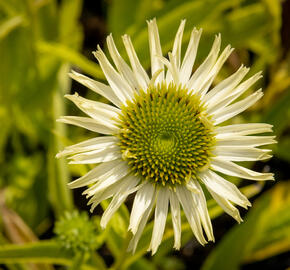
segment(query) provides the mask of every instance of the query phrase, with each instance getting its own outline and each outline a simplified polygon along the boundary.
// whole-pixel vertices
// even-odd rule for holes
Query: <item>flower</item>
[[[168,52],[168,59],[163,57],[156,20],[148,21],[148,29],[151,64],[151,78],[146,72],[140,63],[129,36],[124,35],[123,40],[131,66],[128,65],[120,55],[114,43],[112,35],[107,36],[108,49],[115,66],[110,63],[100,47],[94,53],[108,81],[107,85],[75,72],[71,73],[72,78],[108,99],[114,105],[88,100],[75,94],[65,96],[90,117],[65,116],[59,121],[82,127],[103,135],[65,148],[57,157],[69,156],[72,164],[99,164],[85,175],[69,184],[72,189],[90,185],[84,193],[90,198],[91,211],[103,200],[113,197],[101,220],[101,226],[105,227],[113,214],[126,199],[128,195],[136,192],[130,216],[129,229],[133,235],[128,248],[134,251],[151,213],[155,210],[152,237],[149,249],[154,254],[162,241],[169,205],[172,216],[172,222],[174,233],[174,248],[179,249],[181,245],[181,221],[180,210],[181,206],[197,240],[203,245],[209,241],[214,241],[213,231],[202,186],[206,188],[219,205],[238,222],[242,221],[235,204],[245,208],[252,205],[233,183],[226,180],[220,174],[260,181],[273,179],[273,173],[259,173],[243,167],[235,163],[241,161],[256,161],[270,158],[270,150],[257,148],[275,142],[273,136],[247,136],[272,131],[272,126],[268,124],[253,123],[218,126],[222,123],[247,109],[262,97],[263,93],[259,90],[245,98],[235,101],[262,76],[260,72],[242,82],[249,69],[242,66],[233,74],[210,89],[214,79],[233,49],[228,45],[219,56],[221,37],[217,35],[208,55],[201,65],[192,73],[194,63],[202,30],[192,29],[188,47],[182,60],[181,47],[185,21],[181,22],[174,41],[172,52]]]

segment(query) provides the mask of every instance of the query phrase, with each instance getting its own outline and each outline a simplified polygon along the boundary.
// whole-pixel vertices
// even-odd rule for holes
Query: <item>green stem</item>
[[[85,263],[85,252],[79,252],[74,259],[72,264],[70,268],[68,269],[73,270],[80,270],[82,265]]]
[[[111,270],[118,270],[125,269],[124,267],[126,259],[127,259],[128,255],[132,255],[127,251],[128,247],[128,246],[132,236],[130,232],[128,230],[125,238],[123,242],[123,247],[122,245],[121,251],[116,259],[115,263],[113,265],[110,269]]]

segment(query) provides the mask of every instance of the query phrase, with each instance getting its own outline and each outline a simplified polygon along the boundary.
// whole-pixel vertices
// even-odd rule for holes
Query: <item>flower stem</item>
[[[72,264],[70,268],[68,269],[73,270],[80,270],[82,265],[85,261],[85,252],[79,252],[74,259]]]

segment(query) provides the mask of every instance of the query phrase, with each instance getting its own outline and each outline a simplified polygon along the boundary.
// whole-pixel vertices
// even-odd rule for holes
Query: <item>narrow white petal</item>
[[[228,91],[224,91],[224,89],[220,88],[221,94],[214,95],[210,97],[208,95],[212,93],[212,89],[205,98],[208,98],[207,107],[209,112],[210,111],[215,112],[231,103],[239,97],[247,90],[258,80],[262,77],[261,72],[259,72],[250,78],[233,89],[229,88],[225,89]]]
[[[120,112],[120,109],[104,103],[90,100],[80,97],[77,93],[73,95],[65,95],[65,97],[72,101],[74,104],[84,112],[97,121],[102,122],[112,122],[114,123],[113,119],[117,119]]]
[[[138,183],[139,182],[137,178],[133,176],[127,176],[129,177],[125,177],[122,181],[123,182],[120,186],[119,190],[115,195],[107,208],[103,214],[101,219],[100,224],[102,228],[105,228],[112,216],[119,208],[124,201],[125,201],[127,197],[132,191]]]
[[[186,20],[182,20],[176,34],[173,46],[172,53],[173,59],[178,69],[179,69],[181,60],[181,50],[182,40],[185,24]]]
[[[191,34],[188,46],[182,63],[180,71],[180,80],[183,84],[187,83],[190,77],[195,60],[199,43],[200,38],[202,33],[202,29],[198,30],[194,28],[191,33]]]
[[[129,230],[131,230],[133,234],[136,234],[139,225],[142,217],[144,213],[149,206],[153,198],[155,188],[154,187],[151,183],[147,183],[137,192],[134,201],[131,213],[130,219]]]
[[[133,251],[131,252],[135,253],[137,246],[137,245],[139,241],[146,224],[151,213],[155,202],[156,193],[155,189],[154,189],[152,198],[148,207],[144,212],[141,218],[137,231],[133,236],[128,246],[128,251]],[[132,217],[132,212],[131,215]]]
[[[211,222],[206,202],[206,198],[205,197],[202,189],[199,183],[195,180],[191,179],[190,181],[192,185],[194,185],[199,192],[197,193],[192,193],[193,198],[196,204],[198,212],[199,212],[200,219],[208,239],[208,241],[214,241],[214,236]]]
[[[122,38],[126,50],[132,67],[134,73],[139,86],[139,88],[141,88],[145,91],[149,83],[149,78],[146,72],[142,66],[139,60],[132,43],[130,38],[128,35],[124,35]]]
[[[263,133],[272,132],[272,128],[273,126],[269,124],[259,123],[250,123],[246,124],[236,124],[219,127],[214,128],[216,133],[217,133],[216,138],[221,139],[219,138],[223,138],[235,136],[249,135]]]
[[[216,171],[232,176],[248,179],[252,180],[261,181],[270,180],[274,180],[273,173],[259,173],[249,169],[245,168],[234,163],[229,161],[224,160],[217,158],[213,157],[215,158],[211,158],[211,168]]]
[[[132,193],[136,192],[137,191],[141,188],[143,184],[136,186],[138,184],[139,180],[139,179],[134,176],[130,175],[126,175],[122,180],[117,182],[110,186],[106,189],[98,193],[95,193],[90,199],[88,203],[88,204],[92,204],[91,207],[90,211],[92,212],[96,206],[98,206],[102,201],[107,199],[119,193],[126,197]],[[126,190],[127,191],[121,191],[125,188],[124,184],[127,180],[131,183],[136,185],[131,188]]]
[[[55,156],[58,158],[70,155],[89,151],[101,149],[115,145],[119,142],[118,138],[114,136],[104,136],[100,137],[97,137],[78,143],[67,147],[62,151]]]
[[[180,249],[181,245],[181,221],[180,210],[180,206],[176,193],[172,191],[170,191],[170,204],[172,219],[174,234],[174,248],[178,250]]]
[[[242,222],[243,221],[240,216],[239,210],[230,203],[230,201],[229,201],[222,196],[218,195],[218,194],[211,190],[209,190],[209,191],[213,198],[221,207],[224,211],[235,219],[236,219],[238,223]]]
[[[234,184],[226,180],[217,174],[210,170],[207,170],[207,171],[200,173],[199,177],[200,177],[201,181],[206,185],[207,189],[213,191],[220,196],[224,197],[226,199],[231,201],[236,204],[246,208],[251,205],[246,196],[244,196]]]
[[[217,145],[220,146],[235,146],[254,147],[271,144],[276,143],[275,139],[274,141],[275,136],[233,136],[231,137],[218,139],[217,141]]]
[[[220,50],[221,40],[221,36],[217,35],[214,42],[210,52],[206,59],[204,61],[198,68],[191,77],[187,85],[190,91],[195,91],[193,92],[199,91],[202,87],[207,81],[209,72],[213,67],[216,62]]]
[[[160,188],[159,192],[158,192],[156,205],[155,212],[155,216],[153,229],[152,236],[149,248],[149,250],[152,250],[152,255],[155,254],[162,240],[162,239],[164,232],[168,211],[169,195],[169,191],[167,187],[163,187],[165,188]]]
[[[113,39],[112,34],[110,34],[107,38],[107,43],[109,52],[115,65],[120,74],[125,78],[132,88],[138,88],[138,84],[137,82],[134,74],[129,66],[124,60],[119,53],[117,49]]]
[[[68,163],[70,164],[93,164],[102,162],[106,162],[122,158],[122,155],[120,147],[116,145],[117,146],[108,147],[104,149],[93,150],[93,151],[78,154],[71,157],[69,157],[73,160]]]
[[[262,90],[260,89],[251,95],[242,100],[235,103],[224,108],[220,110],[215,114],[214,114],[212,118],[215,123],[215,125],[219,124],[229,119],[242,112],[251,106],[259,100],[263,95]]]
[[[176,189],[176,193],[181,204],[184,210],[184,212],[193,232],[197,240],[203,245],[207,243],[207,242],[204,237],[200,219],[198,211],[196,207],[196,204],[194,200],[191,192],[184,187],[182,186],[177,186]]]
[[[99,123],[94,119],[86,117],[68,116],[64,116],[56,120],[59,122],[70,124],[84,128],[98,133],[111,135],[112,134],[118,133],[119,128],[107,122],[105,126],[103,123]]]
[[[164,69],[163,63],[161,62],[159,57],[163,56],[162,55],[162,52],[159,35],[158,28],[156,23],[156,19],[154,19],[147,22],[148,24],[148,33],[149,43],[151,62],[151,73],[152,77],[153,75],[156,71],[160,69]],[[159,74],[159,75],[156,80],[156,83],[162,83],[163,80],[164,82],[164,71]]]
[[[68,186],[71,188],[77,188],[85,186],[93,183],[98,181],[98,180],[108,176],[109,173],[115,173],[117,168],[125,161],[122,160],[114,160],[114,161],[103,163],[97,166],[83,176],[69,183]]]
[[[230,55],[234,49],[229,45],[228,45],[221,54],[216,62],[210,71],[205,78],[205,83],[201,85],[197,88],[198,93],[203,97],[204,97],[213,81],[225,62]]]
[[[122,102],[116,95],[112,88],[109,86],[94,80],[81,74],[74,71],[71,72],[73,73],[69,73],[70,77],[77,81],[83,85],[87,87],[93,91],[106,98],[114,104],[119,107],[121,106]]]
[[[123,161],[123,162],[119,164],[115,167],[113,168],[105,174],[100,177],[96,183],[82,193],[87,195],[87,197],[93,196],[96,193],[104,190],[120,180],[124,177],[129,174],[129,168],[126,162]],[[106,163],[101,163],[104,164]]]
[[[236,146],[236,147],[221,146],[217,146],[212,153],[220,159],[224,160],[233,161],[252,161],[268,159],[272,156],[268,154],[271,150],[265,149],[260,149],[248,147],[240,147]]]
[[[169,60],[164,57],[161,57],[159,58],[162,63],[167,67],[169,72],[170,72],[171,76],[172,77],[175,84],[175,85],[179,85],[180,80],[179,79],[180,72],[179,72],[175,63],[175,60],[173,60],[173,57],[171,53],[170,52],[168,53],[169,59]]]
[[[248,68],[241,66],[236,72],[218,84],[205,95],[204,99],[206,102],[208,109],[210,109],[221,100],[225,98],[242,80],[248,72],[250,68]]]
[[[134,92],[134,91],[127,82],[113,67],[110,63],[105,55],[99,46],[98,45],[98,49],[94,54],[95,56],[98,60],[101,67],[105,75],[107,80],[114,92],[117,97],[121,100],[123,104],[125,104],[127,100],[131,100],[133,98]]]

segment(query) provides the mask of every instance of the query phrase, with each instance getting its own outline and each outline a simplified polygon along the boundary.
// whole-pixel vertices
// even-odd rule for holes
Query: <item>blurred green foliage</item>
[[[186,269],[180,257],[172,255],[173,232],[169,218],[163,243],[155,257],[149,259],[144,257],[149,243],[153,222],[147,225],[135,255],[125,253],[130,236],[127,232],[129,212],[124,204],[104,231],[99,228],[99,216],[92,217],[97,228],[98,248],[106,245],[106,250],[75,256],[73,252],[61,248],[51,234],[54,221],[66,211],[71,211],[76,208],[71,192],[66,185],[72,176],[81,175],[88,169],[80,166],[68,168],[64,160],[55,160],[55,154],[66,144],[70,144],[67,137],[78,141],[87,136],[83,130],[71,128],[69,137],[65,126],[56,123],[55,119],[67,112],[63,95],[71,91],[71,82],[67,74],[73,66],[101,81],[104,77],[97,63],[87,59],[81,52],[84,32],[79,21],[83,5],[83,0],[0,0],[0,154],[0,263],[6,264],[8,269],[53,269],[53,265],[61,265],[77,269],[106,269],[107,265],[102,256],[109,253],[113,261],[112,269]],[[167,0],[113,0],[101,2],[106,6],[105,23],[108,33],[112,32],[121,53],[125,57],[125,50],[121,42],[121,35],[129,33],[143,66],[149,67],[149,56],[146,19],[157,17],[163,51],[167,51],[172,47],[174,35],[182,18],[187,19],[183,43],[186,47],[192,26],[203,27],[203,34],[198,53],[199,63],[207,53],[216,33],[222,33],[223,46],[230,43],[236,49],[217,78],[217,82],[233,72],[242,63],[252,67],[250,75],[263,69],[264,78],[258,84],[264,89],[265,95],[262,101],[234,121],[239,122],[265,122],[273,124],[278,143],[274,148],[276,163],[270,164],[272,170],[277,172],[277,184],[257,199],[244,224],[236,226],[222,238],[205,261],[203,269],[239,269],[240,265],[265,259],[290,250],[290,203],[288,194],[289,182],[285,173],[290,162],[290,80],[289,55],[283,55],[280,35],[281,23],[281,3],[277,0],[199,0],[189,1]],[[223,213],[213,200],[208,200],[208,206],[212,219]],[[243,187],[243,192],[251,197],[259,193],[261,186],[255,184]],[[186,244],[192,237],[188,224],[183,222],[182,243]],[[108,202],[104,201],[101,206],[106,209]],[[38,237],[50,239],[38,241]],[[276,168],[277,163],[285,164]],[[267,166],[259,164],[266,170]]]

